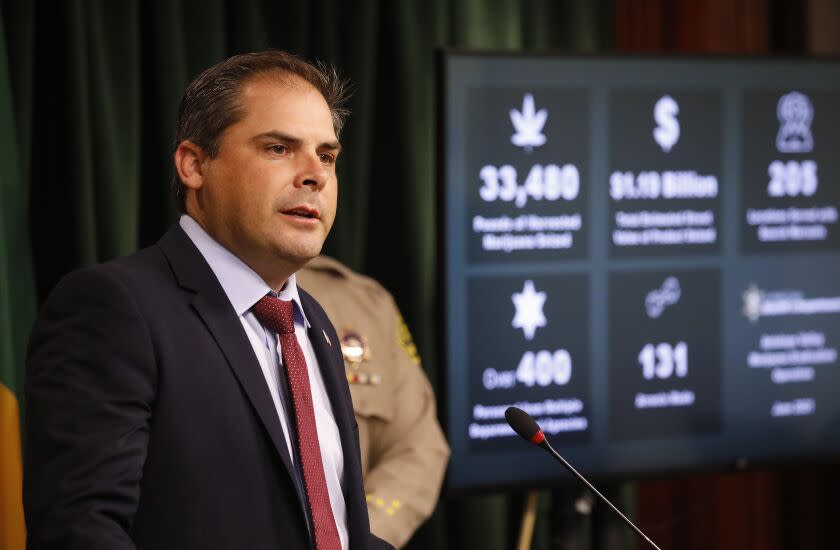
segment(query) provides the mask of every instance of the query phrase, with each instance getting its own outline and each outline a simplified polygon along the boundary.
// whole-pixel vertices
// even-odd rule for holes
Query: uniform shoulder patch
[[[397,337],[399,346],[406,354],[412,363],[419,366],[422,363],[416,346],[411,335],[410,331],[401,314],[397,311],[397,321],[398,325],[397,330]]]

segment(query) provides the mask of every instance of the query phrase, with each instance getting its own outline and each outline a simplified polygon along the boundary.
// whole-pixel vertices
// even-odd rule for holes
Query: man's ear
[[[201,147],[186,139],[179,144],[174,154],[174,160],[175,168],[181,181],[188,189],[197,190],[203,186],[203,163],[207,156]]]

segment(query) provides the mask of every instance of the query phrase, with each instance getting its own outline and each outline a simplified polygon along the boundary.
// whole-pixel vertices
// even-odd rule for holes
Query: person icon
[[[812,151],[814,144],[810,126],[813,119],[814,110],[810,99],[802,93],[794,91],[782,96],[777,105],[777,115],[780,125],[776,141],[777,151],[784,153],[806,153]]]

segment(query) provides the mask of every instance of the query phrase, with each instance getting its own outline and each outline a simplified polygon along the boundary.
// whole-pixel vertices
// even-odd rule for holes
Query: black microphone
[[[652,541],[604,496],[551,446],[536,421],[526,412],[516,407],[508,407],[505,412],[506,420],[513,430],[524,439],[546,450],[559,461],[573,475],[606,504],[630,527],[655,550],[662,550]]]

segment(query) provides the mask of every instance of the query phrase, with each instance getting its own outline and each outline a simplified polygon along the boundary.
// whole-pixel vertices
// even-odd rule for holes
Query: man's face
[[[266,75],[246,82],[239,97],[246,116],[223,132],[216,158],[205,158],[202,164],[202,185],[195,193],[195,212],[191,212],[211,235],[240,258],[271,284],[269,279],[285,271],[284,278],[319,253],[334,220],[337,200],[337,183],[335,164],[339,149],[329,108],[321,93],[298,77]]]

